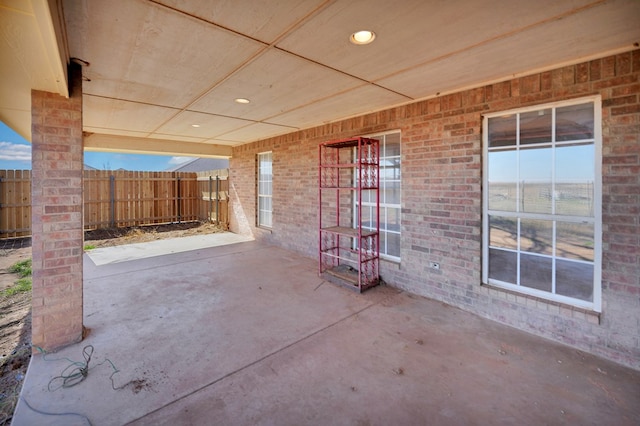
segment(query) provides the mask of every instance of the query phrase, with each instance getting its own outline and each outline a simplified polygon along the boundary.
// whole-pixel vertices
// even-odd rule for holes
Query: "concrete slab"
[[[90,329],[86,340],[52,355],[32,357],[13,425],[53,424],[134,425],[182,424],[197,425],[404,424],[596,424],[637,425],[640,421],[640,373],[621,366],[472,315],[440,303],[381,286],[360,295],[319,279],[315,261],[284,250],[250,242],[100,266],[85,261],[85,325]],[[73,387],[48,390],[61,384],[57,377],[72,361],[83,361],[82,350],[89,343],[95,348],[86,380]]]
[[[212,234],[198,235],[140,243],[94,249],[87,252],[90,259],[98,266],[113,263],[123,262],[140,259],[160,256],[168,254],[186,252],[205,248],[214,247],[242,242],[252,241],[253,238],[229,232],[221,232]]]

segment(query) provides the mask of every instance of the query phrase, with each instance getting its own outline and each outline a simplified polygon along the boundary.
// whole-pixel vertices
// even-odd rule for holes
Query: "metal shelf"
[[[321,168],[353,168],[360,165],[361,166],[378,166],[378,164],[374,162],[362,161],[364,162],[354,163],[339,163],[341,164],[320,165]]]
[[[358,237],[358,228],[351,228],[339,226],[334,226],[330,227],[321,228],[321,231],[334,233],[338,234],[345,235],[356,238]],[[361,237],[366,237],[375,235],[379,232],[369,230],[365,231],[361,231]]]
[[[329,189],[340,190],[358,190],[358,189],[363,191],[366,190],[377,190],[380,188],[376,187],[365,187],[359,188],[351,186],[340,186],[342,187],[334,186],[320,186],[319,189],[325,190]]]
[[[362,207],[353,212],[357,202],[361,204],[363,191],[368,191],[368,200],[375,200],[375,207],[366,220],[379,223],[379,149],[379,140],[358,137],[344,140],[324,142],[319,145],[319,274],[331,282],[342,285],[360,292],[379,283],[379,228],[374,230],[363,228]]]

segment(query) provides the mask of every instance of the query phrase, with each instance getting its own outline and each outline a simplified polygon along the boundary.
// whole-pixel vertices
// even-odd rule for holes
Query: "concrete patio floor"
[[[12,425],[306,425],[415,425],[522,424],[640,425],[640,372],[501,325],[436,302],[383,286],[358,294],[319,279],[315,261],[288,251],[250,241],[234,244],[97,266],[85,255],[84,314],[88,335],[84,341],[47,356],[33,356]],[[83,361],[82,351],[87,344],[94,348],[86,379],[73,387],[56,389],[61,380],[55,379],[72,361]]]

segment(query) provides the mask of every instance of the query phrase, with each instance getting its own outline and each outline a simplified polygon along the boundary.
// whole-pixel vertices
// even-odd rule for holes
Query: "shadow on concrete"
[[[360,295],[319,279],[316,261],[279,248],[248,242],[98,266],[85,255],[84,314],[89,333],[83,342],[47,356],[37,355],[32,359],[13,425],[39,424],[148,425],[284,425],[323,424],[339,425],[582,424],[638,425],[640,418],[640,373],[574,349],[518,331],[434,301],[381,285]],[[94,347],[87,377],[75,386],[53,390],[49,383],[74,361],[83,361],[83,347]]]

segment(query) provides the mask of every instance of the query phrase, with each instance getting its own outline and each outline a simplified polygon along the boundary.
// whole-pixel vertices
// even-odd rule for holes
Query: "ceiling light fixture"
[[[195,128],[199,128],[201,126],[198,124],[192,124],[191,126]]]
[[[250,100],[245,98],[236,98],[235,101],[237,103],[243,104],[247,104],[250,103]]]
[[[352,33],[350,37],[350,41],[354,44],[359,45],[364,45],[373,42],[376,36],[373,31],[366,30],[363,30]]]

